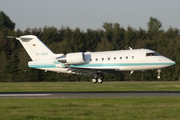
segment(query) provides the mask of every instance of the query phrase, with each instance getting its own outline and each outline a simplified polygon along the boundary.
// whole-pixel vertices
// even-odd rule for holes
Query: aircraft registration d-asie
[[[83,52],[67,53],[66,55],[62,54],[56,54],[51,51],[47,46],[42,43],[40,39],[37,37],[33,35],[23,35],[25,36],[16,37],[16,39],[20,41],[20,42],[27,52],[32,60],[32,61],[27,62],[29,67],[43,70],[48,71],[52,71],[62,73],[66,73],[83,75],[92,76],[92,82],[95,83],[102,83],[103,81],[103,73],[111,72],[126,71],[131,71],[130,74],[137,70],[143,70],[141,71],[147,70],[158,69],[158,76],[156,77],[160,78],[161,67],[162,68],[167,67],[175,64],[175,62],[164,56],[163,56],[152,50],[146,49],[139,49],[119,50],[113,51],[91,52]]]

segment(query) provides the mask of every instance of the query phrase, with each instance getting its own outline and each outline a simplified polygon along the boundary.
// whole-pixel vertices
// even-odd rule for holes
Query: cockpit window
[[[146,56],[159,56],[161,55],[155,52],[152,53],[146,53]]]

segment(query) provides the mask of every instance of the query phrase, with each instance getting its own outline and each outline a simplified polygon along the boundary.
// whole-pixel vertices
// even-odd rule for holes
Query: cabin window
[[[98,58],[96,58],[96,61],[98,61]]]
[[[92,61],[92,59],[89,60]]]
[[[110,58],[107,59],[110,60]]]
[[[116,60],[116,57],[114,57],[114,60]]]
[[[102,61],[104,61],[104,58],[102,58]]]
[[[126,59],[128,59],[128,56],[126,56]]]
[[[122,60],[122,57],[120,57],[120,60]]]
[[[132,56],[132,59],[134,59],[134,56]]]

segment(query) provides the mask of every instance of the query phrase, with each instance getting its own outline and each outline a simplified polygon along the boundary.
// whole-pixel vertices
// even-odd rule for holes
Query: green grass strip
[[[0,83],[0,91],[3,92],[14,92],[40,91],[179,91],[180,86],[180,82],[105,82],[102,84],[94,84],[90,82],[16,82],[14,83]]]
[[[171,97],[164,98],[4,98],[0,99],[0,120],[73,120],[128,120],[179,120],[180,106],[180,99],[178,96],[177,98]]]

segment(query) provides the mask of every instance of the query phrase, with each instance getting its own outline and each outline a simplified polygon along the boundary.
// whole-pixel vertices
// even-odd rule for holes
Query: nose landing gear
[[[156,72],[158,72],[157,77],[159,80],[160,78],[161,69],[157,69],[159,70]]]

